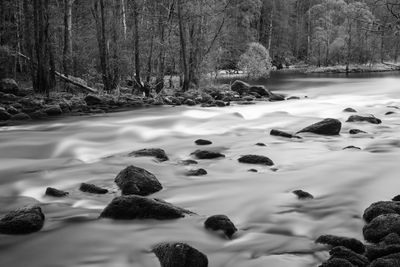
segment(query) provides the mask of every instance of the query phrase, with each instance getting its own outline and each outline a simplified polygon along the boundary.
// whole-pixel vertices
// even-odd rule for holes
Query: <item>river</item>
[[[296,267],[317,266],[328,257],[328,252],[313,242],[320,234],[337,234],[362,239],[362,213],[369,204],[375,201],[388,199],[400,193],[400,110],[389,106],[400,106],[400,74],[394,73],[369,75],[354,75],[349,78],[341,75],[275,75],[265,84],[276,92],[298,96],[302,99],[279,102],[260,102],[255,105],[234,105],[225,108],[175,107],[160,107],[96,116],[72,117],[54,121],[0,128],[0,214],[25,205],[39,202],[46,216],[45,226],[40,232],[25,236],[0,236],[0,266],[26,267],[98,266],[105,267],[159,267],[158,259],[149,251],[154,244],[164,241],[183,241],[207,254],[211,267]],[[119,171],[131,164],[144,168],[155,174],[165,189],[152,195],[199,214],[182,219],[167,221],[115,221],[97,218],[103,208],[119,193],[113,181]],[[327,117],[340,119],[343,123],[341,135],[332,137],[303,134],[303,139],[286,139],[270,136],[269,131],[273,128],[294,132]],[[190,153],[199,148],[193,143],[197,138],[210,139],[214,144],[210,146],[226,155],[225,159],[200,161],[197,167],[208,170],[208,175],[200,177],[188,177],[183,174],[190,168],[177,163],[181,160],[190,158]],[[235,223],[239,231],[231,241],[204,230],[203,224],[207,216],[224,213]],[[150,158],[128,158],[127,153],[142,148],[163,148],[171,160],[160,163]],[[384,122],[379,125],[345,122],[350,114],[341,111],[349,106],[366,115],[373,114]],[[258,154],[270,157],[276,164],[273,168],[241,164],[236,160],[243,154]],[[111,193],[104,195],[92,195],[78,191],[81,182],[91,182],[110,189]],[[44,196],[45,189],[50,186],[69,191],[69,197],[58,199]],[[301,189],[315,195],[313,200],[299,200],[290,191]],[[354,127],[364,130],[367,134],[351,135],[347,132]],[[359,146],[362,150],[342,150],[349,145]],[[250,168],[257,168],[259,173],[247,172]],[[266,147],[255,146],[259,142],[266,143]],[[389,110],[397,113],[385,116]]]

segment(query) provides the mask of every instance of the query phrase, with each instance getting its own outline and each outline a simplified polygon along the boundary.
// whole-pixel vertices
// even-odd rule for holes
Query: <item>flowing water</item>
[[[383,75],[346,77],[335,75],[312,76],[286,75],[271,78],[267,85],[278,92],[302,97],[302,99],[270,103],[261,101],[256,105],[219,108],[181,107],[160,107],[89,117],[75,117],[37,124],[0,128],[0,214],[28,204],[39,203],[46,216],[45,226],[40,232],[25,236],[12,236],[0,235],[0,266],[26,267],[66,266],[149,267],[159,266],[157,258],[150,252],[153,245],[163,241],[183,241],[207,254],[211,267],[291,267],[316,266],[329,255],[323,248],[313,243],[320,234],[333,234],[362,238],[362,212],[371,202],[390,198],[400,192],[399,172],[400,144],[400,110],[390,106],[400,106],[400,74]],[[152,195],[199,214],[178,220],[162,221],[149,220],[119,221],[97,219],[102,209],[119,193],[113,181],[120,170],[131,164],[144,168],[155,174],[165,189]],[[332,137],[304,134],[302,139],[293,140],[270,136],[269,131],[274,128],[293,132],[327,117],[340,119],[343,124],[341,135]],[[203,224],[208,215],[227,214],[240,230],[231,241],[204,230]],[[214,142],[210,147],[225,154],[227,158],[215,160],[201,160],[197,166],[182,166],[178,161],[190,158],[190,153],[197,149],[193,141],[199,138],[209,139]],[[150,158],[131,158],[126,155],[133,150],[152,147],[165,149],[171,161],[159,163]],[[350,114],[341,111],[347,107],[354,107],[361,114],[372,114],[384,120],[381,125],[344,122]],[[273,168],[238,163],[237,159],[243,154],[258,154],[270,157],[276,164]],[[91,195],[78,191],[80,182],[91,182],[110,189],[111,193],[104,195]],[[69,197],[58,199],[44,196],[45,189],[49,186],[69,191]],[[313,194],[316,199],[299,201],[290,191],[302,189]],[[189,169],[202,167],[208,171],[208,175],[200,177],[188,177],[183,174]],[[355,136],[347,134],[350,128],[359,128],[369,133]],[[348,145],[360,146],[363,150],[342,150]],[[251,168],[258,168],[258,173],[247,172]],[[385,117],[386,111],[399,112]],[[259,142],[266,143],[266,147],[255,146]]]

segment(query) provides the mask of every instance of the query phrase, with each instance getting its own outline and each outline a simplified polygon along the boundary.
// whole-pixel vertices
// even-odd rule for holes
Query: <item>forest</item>
[[[326,66],[381,63],[386,62],[396,63],[400,52],[400,3],[394,0],[194,0],[94,0],[86,1],[64,0],[1,0],[0,5],[0,78],[13,78],[30,77],[35,92],[46,94],[55,89],[58,81],[82,84],[85,90],[94,88],[112,92],[123,86],[134,86],[148,93],[152,89],[158,92],[173,83],[165,77],[180,77],[179,88],[185,91],[191,88],[197,88],[204,79],[223,70],[229,73],[247,69],[240,62],[250,43],[260,45],[267,50],[269,63],[266,68],[282,69],[293,65]]]

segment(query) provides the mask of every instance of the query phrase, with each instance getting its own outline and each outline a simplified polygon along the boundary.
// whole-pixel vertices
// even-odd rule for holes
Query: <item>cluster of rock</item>
[[[4,125],[35,119],[43,119],[57,116],[66,115],[98,113],[106,113],[125,109],[161,105],[186,105],[190,106],[199,105],[203,107],[222,107],[230,105],[230,102],[235,101],[239,104],[255,104],[254,100],[275,101],[280,101],[285,100],[284,96],[272,93],[263,86],[253,86],[241,81],[234,82],[232,86],[212,87],[202,90],[190,90],[186,92],[173,92],[172,95],[158,96],[154,98],[145,98],[131,94],[129,90],[121,91],[120,95],[100,94],[91,94],[87,95],[67,93],[54,93],[51,98],[35,94],[30,90],[20,88],[14,79],[7,79],[0,80],[0,122]]]
[[[374,203],[364,211],[363,218],[366,223],[363,229],[363,234],[364,238],[368,243],[364,244],[360,241],[353,238],[341,237],[327,235],[319,237],[315,242],[329,245],[333,248],[330,251],[330,258],[320,266],[323,267],[396,267],[400,266],[400,203],[396,197],[391,201],[382,201]]]

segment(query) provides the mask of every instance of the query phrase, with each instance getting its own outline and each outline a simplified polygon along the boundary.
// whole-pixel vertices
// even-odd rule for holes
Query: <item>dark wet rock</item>
[[[351,250],[355,252],[355,253],[362,254],[365,252],[365,248],[364,244],[360,241],[354,238],[343,237],[339,236],[329,235],[323,235],[319,237],[318,237],[316,241],[314,242],[318,243],[325,244],[329,245],[333,247],[342,246]]]
[[[40,119],[48,117],[48,116],[44,111],[40,110],[36,111],[31,113],[29,113],[29,116],[33,119]]]
[[[108,193],[108,190],[97,186],[93,184],[83,183],[80,186],[79,190],[83,192],[85,192],[95,194],[104,194]]]
[[[348,147],[344,147],[343,150],[350,149],[361,150],[361,148],[360,147],[352,146],[346,146]]]
[[[202,150],[197,150],[194,152],[190,154],[193,155],[197,158],[200,159],[214,159],[222,157],[224,157],[226,156],[222,154],[218,152],[217,152]]]
[[[342,246],[338,246],[331,249],[330,253],[331,257],[330,259],[337,258],[346,260],[355,266],[360,267],[365,267],[368,265],[369,261],[365,256],[358,254],[351,250]]]
[[[301,98],[297,96],[292,96],[286,99],[289,100],[298,100]]]
[[[248,172],[252,172],[257,173],[259,171],[256,169],[249,169]]]
[[[122,196],[114,198],[106,207],[101,213],[100,217],[121,220],[144,219],[151,219],[164,220],[181,218],[185,216],[185,214],[191,214],[190,212],[184,209],[175,206],[167,202],[157,199],[152,199],[140,196],[134,195],[127,196]]]
[[[374,124],[381,124],[382,122],[381,120],[375,117],[370,117],[355,115],[351,115],[346,122],[368,122]]]
[[[299,137],[286,132],[279,130],[273,129],[270,131],[270,135],[274,136],[278,136],[288,138],[301,138]]]
[[[244,95],[243,100],[250,102],[255,100],[254,96],[250,95],[246,95],[248,96],[245,96]]]
[[[391,254],[378,259],[372,262],[368,267],[399,267],[400,265],[400,253],[394,253],[396,254]]]
[[[153,251],[159,260],[162,267],[208,267],[208,260],[206,255],[194,248],[186,244],[182,243],[162,243],[157,245],[153,249]]]
[[[257,103],[254,102],[244,101],[240,101],[236,103],[239,105],[253,105]]]
[[[205,228],[208,229],[215,231],[222,231],[228,238],[232,238],[233,234],[238,231],[237,230],[237,229],[231,220],[225,215],[215,215],[208,218],[207,219],[204,224]]]
[[[393,213],[396,214],[400,214],[400,202],[394,201],[380,201],[372,204],[364,211],[363,217],[366,222],[369,222],[380,215],[385,214],[389,214]]]
[[[396,196],[392,198],[392,201],[400,201],[400,195],[396,195]]]
[[[199,168],[201,169],[197,169],[189,170],[186,174],[186,176],[202,176],[207,175],[207,171],[205,169]]]
[[[160,161],[165,161],[169,160],[168,156],[167,156],[165,151],[163,149],[155,148],[151,148],[149,149],[143,149],[131,152],[129,155],[129,156],[142,157],[154,157]]]
[[[266,144],[262,143],[256,143],[256,146],[266,147]]]
[[[327,118],[322,121],[318,122],[307,127],[299,131],[298,133],[309,132],[322,135],[338,135],[341,129],[341,123],[338,119]]]
[[[84,102],[85,101],[87,105],[91,106],[92,105],[99,105],[103,103],[103,101],[99,96],[93,95],[88,95],[84,98]]]
[[[123,195],[130,195],[134,194],[137,195],[146,196],[162,190],[162,186],[158,180],[155,175],[142,168],[131,165],[121,171],[116,177],[114,181],[118,186],[121,190]]]
[[[344,109],[343,112],[355,113],[358,112],[354,109],[349,107],[349,108]]]
[[[365,131],[358,129],[353,129],[349,130],[349,133],[353,135],[363,133],[367,133]]]
[[[17,82],[14,80],[9,78],[5,78],[0,81],[0,91],[7,94],[14,94],[14,95],[18,94],[19,88]]]
[[[198,164],[198,162],[194,160],[183,160],[178,162],[181,164],[184,165],[191,165]]]
[[[19,209],[9,212],[3,216],[0,220],[0,233],[3,234],[16,235],[33,233],[41,230],[44,224],[45,217],[40,207],[36,206],[31,207],[27,207]]]
[[[400,238],[399,234],[395,233],[391,233],[383,238],[380,243],[381,246],[396,245],[400,245]]]
[[[59,105],[53,105],[55,106],[50,106],[46,108],[45,109],[44,111],[47,115],[52,116],[58,116],[62,114],[62,111]]]
[[[14,120],[21,121],[30,120],[31,118],[28,114],[24,113],[19,113],[15,115],[13,115],[11,119]]]
[[[0,109],[0,121],[4,121],[9,120],[12,116],[11,114],[6,111],[2,109]]]
[[[378,246],[367,246],[367,250],[365,256],[371,261],[375,260],[379,258],[385,257],[385,256],[397,253],[400,253],[400,245],[398,244],[394,244],[396,245]]]
[[[325,262],[321,265],[318,267],[356,267],[356,266],[352,264],[348,261],[344,259],[338,258],[332,258]]]
[[[400,234],[400,215],[398,214],[391,213],[387,214],[380,215],[376,217],[366,225],[364,226],[363,230],[364,238],[368,241],[373,243],[377,243],[389,234],[393,233]]]
[[[386,111],[385,115],[390,115],[395,114],[395,112],[391,111],[387,112]]]
[[[184,102],[185,105],[192,106],[196,105],[196,102],[194,100],[190,99],[186,99]]]
[[[217,100],[213,103],[218,107],[225,107],[226,105],[227,104],[223,101],[221,100]]]
[[[235,92],[236,92],[241,95],[246,94],[248,94],[251,86],[248,83],[238,80],[231,85],[231,90]]]
[[[252,94],[256,94],[260,96],[260,97],[255,96],[258,98],[262,97],[263,96],[270,96],[271,94],[272,93],[263,86],[261,85],[257,85],[255,86],[251,86],[248,91],[248,93]]]
[[[45,195],[55,197],[64,197],[68,195],[69,194],[68,192],[56,189],[57,188],[48,187],[46,190]]]
[[[285,97],[284,96],[279,94],[275,94],[271,93],[269,97],[269,100],[274,102],[275,101],[284,101],[285,99]]]
[[[254,155],[245,155],[241,157],[237,160],[241,163],[254,164],[258,164],[270,166],[274,165],[273,161],[267,157],[266,156]]]
[[[198,145],[211,145],[212,143],[211,141],[202,139],[199,139],[195,141],[195,144]]]
[[[304,200],[302,199],[311,199],[315,198],[309,193],[305,191],[301,190],[295,190],[291,192],[294,194],[298,197],[298,199]]]

